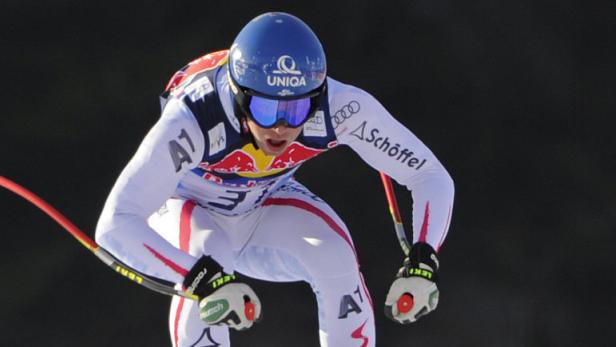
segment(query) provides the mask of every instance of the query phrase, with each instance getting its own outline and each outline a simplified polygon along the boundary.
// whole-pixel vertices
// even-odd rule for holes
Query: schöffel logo
[[[365,120],[359,127],[352,131],[350,135],[354,136],[360,140],[370,143],[376,148],[397,161],[407,165],[409,167],[418,170],[427,162],[427,159],[417,157],[414,152],[398,143],[390,142],[390,137],[381,135],[381,131],[378,128],[366,129],[367,122]]]
[[[267,75],[267,84],[271,86],[290,87],[297,87],[306,85],[305,77],[301,76],[302,72],[296,69],[296,62],[291,56],[287,55],[280,56],[277,61],[277,69],[272,71],[273,75]]]

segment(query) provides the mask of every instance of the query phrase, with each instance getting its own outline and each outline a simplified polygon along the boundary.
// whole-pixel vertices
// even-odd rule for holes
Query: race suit
[[[360,272],[352,239],[345,225],[332,208],[294,179],[293,175],[303,162],[340,145],[348,145],[370,166],[385,173],[413,192],[413,242],[424,241],[439,250],[448,231],[453,203],[453,183],[448,173],[427,147],[399,122],[373,97],[361,89],[327,78],[327,94],[313,117],[308,120],[298,138],[279,156],[270,156],[258,149],[249,134],[245,134],[234,110],[227,71],[227,50],[206,55],[191,62],[173,76],[164,94],[162,114],[117,180],[107,200],[96,230],[96,241],[126,264],[146,274],[179,284],[201,255],[209,255],[221,264],[225,272],[241,274],[266,281],[305,281],[312,287],[318,303],[321,346],[375,346],[374,320],[372,302]],[[197,303],[180,297],[173,297],[169,325],[173,347],[208,345],[230,346],[227,327],[207,326],[199,319]]]

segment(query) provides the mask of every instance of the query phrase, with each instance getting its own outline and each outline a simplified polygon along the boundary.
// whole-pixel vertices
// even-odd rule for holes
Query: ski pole
[[[406,258],[410,255],[410,246],[400,214],[397,202],[390,177],[383,172],[380,172],[380,176],[383,184],[388,203],[390,213],[394,224],[395,230],[400,245]],[[403,293],[397,301],[397,306],[400,313],[407,313],[413,308],[413,296],[408,293]]]
[[[76,226],[72,222],[44,200],[29,190],[3,176],[0,176],[0,186],[9,190],[26,200],[30,202],[44,212],[60,225],[103,262],[124,277],[149,289],[167,295],[177,295],[191,299],[196,300],[196,296],[185,291],[176,289],[175,290],[174,283],[148,276],[124,264],[118,260],[108,252],[97,244]]]

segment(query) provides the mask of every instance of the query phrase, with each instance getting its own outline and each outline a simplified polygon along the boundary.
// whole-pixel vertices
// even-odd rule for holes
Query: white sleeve
[[[366,162],[372,167],[387,174],[400,184],[405,186],[411,191],[413,200],[413,243],[420,241],[427,242],[438,251],[448,231],[453,206],[454,188],[453,181],[448,173],[434,155],[415,135],[399,122],[371,95],[360,89],[338,83],[334,90],[334,95],[330,102],[333,121],[339,143],[348,145]]]
[[[123,170],[112,189],[99,220],[96,231],[96,242],[128,265],[143,273],[177,283],[182,282],[185,272],[193,266],[197,259],[171,245],[147,225],[147,218],[161,207],[174,192],[180,180],[186,172],[193,168],[200,162],[204,149],[204,136],[191,112],[181,101],[172,99],[166,106],[161,117],[146,136],[134,156]]]

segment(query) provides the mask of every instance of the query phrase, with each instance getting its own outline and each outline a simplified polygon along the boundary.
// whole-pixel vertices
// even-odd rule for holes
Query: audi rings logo
[[[334,128],[336,128],[346,120],[352,116],[360,111],[360,105],[358,101],[353,100],[334,113],[332,116],[334,123]]]
[[[272,71],[273,75],[267,75],[267,84],[271,86],[284,87],[295,87],[306,86],[306,81],[301,71],[296,69],[297,66],[295,61],[290,55],[283,55],[278,58],[277,63],[277,69]],[[285,91],[285,95],[292,95],[295,93],[291,91]]]
[[[287,55],[282,55],[277,61],[277,70],[275,70],[271,71],[275,74],[283,74],[300,75],[302,71],[296,70],[296,63],[292,57]]]

